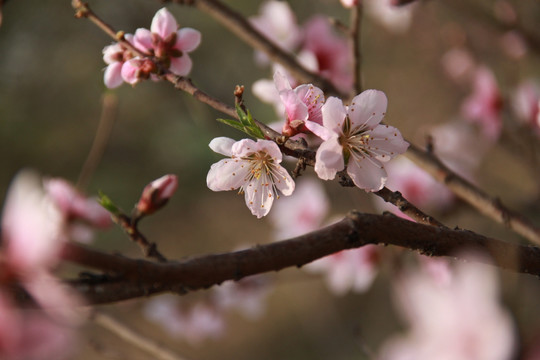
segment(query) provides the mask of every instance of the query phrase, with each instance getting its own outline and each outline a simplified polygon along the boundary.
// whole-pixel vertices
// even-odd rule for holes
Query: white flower
[[[387,125],[380,125],[387,109],[387,98],[383,92],[375,90],[367,90],[354,97],[350,106],[345,107],[340,99],[331,96],[322,108],[323,122],[323,128],[311,130],[324,140],[317,151],[316,158],[315,170],[319,177],[324,180],[334,179],[337,172],[343,170],[347,164],[347,171],[356,186],[367,191],[378,191],[385,185],[387,175],[382,163],[388,161],[395,156],[405,152],[408,146],[398,129]]]
[[[239,188],[239,193],[245,193],[246,204],[253,214],[259,218],[268,214],[275,198],[279,197],[277,190],[286,196],[292,195],[295,186],[294,182],[285,169],[279,164],[282,160],[282,155],[278,147],[274,142],[266,140],[256,140],[245,139],[237,141],[223,136],[212,140],[209,146],[213,151],[230,157],[212,165],[207,177],[207,186],[214,191],[225,191]]]

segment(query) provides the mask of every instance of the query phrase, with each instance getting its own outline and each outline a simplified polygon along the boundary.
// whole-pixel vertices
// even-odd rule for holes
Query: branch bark
[[[72,283],[90,303],[103,303],[116,301],[168,291],[183,293],[218,285],[227,280],[238,280],[247,276],[294,267],[300,267],[315,260],[342,250],[357,248],[368,244],[393,245],[416,251],[427,256],[448,256],[460,258],[464,252],[471,251],[488,255],[495,266],[512,271],[540,276],[540,248],[514,244],[490,238],[465,230],[424,225],[387,215],[364,214],[357,212],[352,212],[340,222],[319,230],[293,239],[262,245],[236,252],[207,255],[174,262],[158,263],[108,254],[73,243],[67,245],[62,254],[63,259],[88,267],[116,274],[118,278],[114,281],[92,282],[81,280]],[[118,295],[114,289],[124,289]]]

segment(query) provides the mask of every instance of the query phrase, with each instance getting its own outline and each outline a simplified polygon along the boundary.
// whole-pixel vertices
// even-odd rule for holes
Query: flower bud
[[[151,182],[144,188],[142,194],[136,207],[138,213],[142,215],[147,215],[152,213],[164,206],[177,189],[178,183],[178,179],[176,175],[169,174],[162,177]]]

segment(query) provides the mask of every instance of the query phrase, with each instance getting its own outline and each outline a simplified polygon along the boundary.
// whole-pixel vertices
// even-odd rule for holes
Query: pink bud
[[[137,211],[141,214],[150,214],[154,212],[165,205],[170,197],[174,194],[178,186],[178,179],[176,175],[169,174],[162,177],[151,182],[144,188],[140,199],[137,205]]]

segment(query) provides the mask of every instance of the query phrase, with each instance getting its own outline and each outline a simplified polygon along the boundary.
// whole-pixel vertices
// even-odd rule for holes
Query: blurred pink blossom
[[[540,89],[539,85],[531,81],[525,81],[518,86],[513,93],[512,100],[513,109],[516,115],[517,119],[525,125],[531,127],[540,137]]]
[[[394,0],[365,0],[363,1],[367,14],[387,30],[396,33],[403,33],[407,31],[411,25],[413,12],[414,8],[414,4],[402,6],[394,6]]]
[[[350,50],[345,39],[334,34],[332,27],[327,19],[322,16],[316,16],[307,22],[304,26],[305,39],[301,51],[307,53],[312,53],[317,61],[317,72],[329,80],[342,92],[351,92],[353,84],[353,76],[351,68],[352,60]]]
[[[502,130],[502,125],[501,112],[503,104],[503,100],[494,75],[492,71],[482,65],[476,71],[473,82],[473,91],[465,101],[462,106],[462,110],[463,116],[472,122],[478,124],[483,135],[488,139],[495,142],[499,137]]]
[[[147,319],[161,325],[171,337],[179,338],[183,339],[192,344],[196,345],[207,339],[215,339],[222,336],[225,329],[225,325],[223,317],[219,310],[209,305],[198,303],[189,309],[183,308],[181,301],[178,296],[170,295],[163,295],[148,301],[144,309],[144,314]]]
[[[435,210],[441,211],[447,208],[453,203],[454,197],[452,192],[445,186],[437,181],[430,175],[406,158],[400,157],[386,164],[386,170],[388,174],[388,179],[386,185],[391,190],[401,192],[406,199],[416,206],[425,211],[429,212]],[[374,197],[375,204],[378,209],[382,211],[390,211],[404,218],[410,219],[396,207],[378,197]]]
[[[332,293],[336,295],[343,295],[349,291],[360,292],[366,291],[371,285],[377,274],[378,270],[380,247],[373,245],[366,245],[359,248],[355,249],[341,251],[332,255],[324,257],[309,264],[304,267],[307,271],[318,273],[322,273],[325,275],[327,284]]]
[[[103,59],[107,66],[104,75],[104,83],[109,88],[115,88],[121,85],[124,80],[122,76],[122,68],[125,62],[134,57],[132,53],[121,43],[117,43],[107,46],[103,50]],[[124,37],[127,42],[133,43],[133,34],[125,34]]]
[[[324,94],[322,90],[310,84],[304,84],[297,87],[293,90],[287,78],[277,71],[274,75],[275,85],[285,109],[286,121],[282,133],[287,136],[293,136],[300,132],[304,132],[313,131],[313,124],[322,125],[322,119],[321,108],[324,103]]]
[[[441,62],[443,69],[448,76],[453,80],[459,83],[463,83],[468,82],[473,75],[476,65],[474,60],[471,54],[467,50],[460,48],[456,47],[447,51],[441,58]]]
[[[212,165],[207,177],[207,186],[214,191],[226,191],[239,188],[239,193],[245,193],[245,201],[252,214],[260,218],[268,214],[275,198],[279,198],[278,189],[285,197],[290,195],[294,192],[295,183],[285,168],[281,167],[282,155],[280,149],[273,141],[244,139],[239,141],[224,137],[220,137],[212,140],[209,145],[212,150],[223,155],[230,157]]]
[[[344,6],[346,8],[351,8],[357,6],[360,1],[361,0],[340,0],[343,7]]]
[[[313,131],[325,141],[317,148],[315,170],[320,178],[324,180],[334,179],[337,173],[345,168],[356,186],[367,191],[379,191],[385,184],[388,177],[383,164],[389,161],[394,157],[405,152],[409,144],[403,138],[398,129],[387,125],[380,125],[387,109],[387,98],[383,92],[376,90],[367,90],[353,98],[350,106],[345,107],[340,99],[331,96],[322,107],[323,122],[324,128],[319,132]]]
[[[500,39],[500,43],[502,48],[509,57],[516,60],[520,60],[526,56],[528,52],[528,47],[526,41],[521,34],[517,31],[509,31],[502,35]]]
[[[302,36],[301,31],[297,23],[295,15],[287,2],[283,1],[271,1],[263,2],[260,8],[260,15],[251,17],[250,16],[249,20],[253,27],[280,48],[288,52],[293,51],[300,43]],[[256,53],[256,59],[259,63],[264,64],[268,63],[268,59],[266,55],[258,51]]]
[[[23,170],[14,179],[7,195],[2,216],[2,254],[0,264],[0,345],[0,359],[39,359],[64,358],[73,340],[72,327],[79,323],[83,315],[79,309],[83,302],[71,289],[56,278],[50,272],[59,261],[59,254],[67,239],[67,218],[50,194],[45,191],[38,175],[29,170]],[[3,292],[2,286],[17,283],[24,287],[39,307],[35,309],[22,310],[15,307]],[[11,332],[7,333],[2,326],[9,326]]]
[[[151,182],[144,188],[140,198],[136,206],[137,210],[140,214],[151,214],[165,205],[175,192],[178,186],[178,179],[176,175],[171,174],[167,174]]]
[[[283,199],[275,205],[275,211],[271,214],[271,219],[275,229],[275,239],[286,239],[298,236],[319,229],[328,213],[329,209],[329,200],[320,181],[310,178],[302,178],[297,182],[294,196],[288,197]]]
[[[433,359],[452,360],[472,359],[481,360],[504,360],[512,358],[515,341],[514,328],[510,314],[501,307],[498,298],[498,287],[494,268],[473,263],[456,263],[455,270],[449,282],[440,282],[424,271],[401,273],[395,285],[395,297],[398,308],[409,325],[408,333],[392,338],[383,345],[379,360],[429,360]]]
[[[232,309],[236,309],[249,319],[259,319],[263,313],[265,304],[264,301],[272,290],[268,280],[264,275],[256,275],[243,278],[237,281],[226,281],[218,287],[215,287],[212,296],[213,301],[218,309],[225,311]]]

